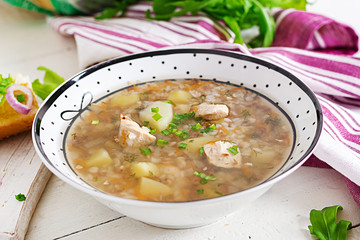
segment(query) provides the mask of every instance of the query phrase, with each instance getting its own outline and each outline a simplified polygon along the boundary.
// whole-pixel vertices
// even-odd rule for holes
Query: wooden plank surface
[[[0,179],[1,183],[0,190],[0,239],[24,239],[32,214],[51,174],[43,164],[37,155],[33,146],[30,131],[2,141],[0,141]],[[26,200],[22,202],[16,201],[15,195],[21,193],[26,196]]]
[[[343,176],[334,170],[306,167],[302,167],[290,176],[277,184],[261,197],[253,203],[251,207],[240,212],[230,215],[218,222],[205,227],[182,230],[169,230],[150,226],[122,215],[109,209],[94,199],[63,182],[55,176],[52,177],[39,203],[30,225],[26,240],[46,240],[50,239],[83,240],[115,240],[119,239],[144,240],[227,240],[252,239],[259,240],[270,239],[282,240],[313,239],[308,230],[310,210],[338,204],[342,205],[345,209],[338,215],[342,219],[350,220],[354,225],[360,224],[360,209],[354,202],[345,184]],[[349,231],[348,240],[360,240],[360,227]]]
[[[78,72],[76,52],[74,40],[70,38],[64,38],[60,36],[47,25],[45,15],[34,13],[10,6],[2,1],[0,1],[0,30],[1,34],[0,47],[1,56],[0,59],[0,73],[5,75],[19,73],[29,76],[31,80],[43,77],[44,73],[37,70],[37,66],[45,66],[60,73],[66,78]],[[27,228],[42,192],[51,174],[43,164],[35,152],[32,142],[30,132],[28,132],[0,141],[0,180],[2,183],[0,187],[0,240],[17,239],[24,239]],[[25,202],[20,202],[15,199],[15,195],[22,192],[27,198]],[[59,64],[59,62],[66,62],[70,65]]]

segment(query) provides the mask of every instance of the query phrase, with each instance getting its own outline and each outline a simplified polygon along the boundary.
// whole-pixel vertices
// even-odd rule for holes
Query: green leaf
[[[19,103],[20,102],[21,103],[25,101],[25,95],[23,94],[18,94],[20,95],[16,95],[16,97]]]
[[[42,99],[44,100],[50,93],[62,83],[64,82],[64,79],[54,72],[46,67],[41,66],[36,69],[40,70],[45,71],[45,75],[43,81],[43,83],[40,83],[39,79],[37,79],[32,82],[32,86],[34,93]]]
[[[235,35],[234,43],[237,43],[242,44],[244,42],[241,35],[241,30],[239,24],[236,20],[237,19],[227,16],[226,15],[223,19],[224,21],[229,27],[232,30]]]
[[[302,10],[306,10],[306,5],[308,4],[307,0],[259,0],[259,2],[266,7],[271,8],[275,7],[286,8],[292,8]]]
[[[176,8],[176,6],[169,5],[168,3],[174,2],[171,0],[153,0],[153,10],[156,16],[157,15],[166,14],[170,14],[174,12]]]
[[[152,153],[151,149],[150,149],[146,147],[141,147],[143,148],[140,148],[141,153],[145,156],[146,156]]]
[[[275,25],[274,20],[268,13],[264,7],[256,0],[251,0],[254,4],[254,8],[255,12],[258,16],[259,25],[260,29],[260,38],[262,38],[262,46],[265,47],[269,47],[272,43],[274,38],[275,30]]]
[[[14,83],[15,81],[11,78],[10,74],[8,77],[5,78],[4,79],[0,73],[0,106],[2,106],[5,102],[6,100],[5,95],[7,91],[7,87]]]
[[[25,201],[26,200],[26,196],[24,194],[18,193],[20,194],[15,195],[15,198],[19,201]]]
[[[326,207],[321,210],[312,209],[310,213],[310,221],[312,225],[308,226],[311,234],[317,237],[321,240],[346,240],[347,234],[348,229],[351,228],[351,222],[343,220],[341,220],[336,224],[336,218],[338,209],[343,210],[342,206],[338,205],[334,205],[336,206]]]

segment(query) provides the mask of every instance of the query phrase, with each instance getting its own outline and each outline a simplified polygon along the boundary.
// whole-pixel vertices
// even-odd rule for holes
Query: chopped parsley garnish
[[[92,120],[91,124],[94,125],[98,125],[99,124],[99,120]]]
[[[158,130],[154,129],[156,128],[152,129],[148,126],[145,127],[149,129],[149,133],[152,134],[153,134]]]
[[[154,107],[156,108],[151,108],[151,112],[158,113],[159,111],[159,107]]]
[[[20,194],[15,195],[15,198],[19,201],[25,201],[26,200],[26,196],[24,194],[18,193]]]
[[[16,95],[16,97],[18,101],[19,103],[20,101],[20,103],[25,101],[25,95],[23,94],[18,94],[20,95]]]
[[[237,145],[233,145],[232,147],[227,148],[228,151],[234,155],[238,154],[239,153],[237,149],[238,149],[238,146]]]
[[[204,119],[201,117],[196,117],[195,120],[196,122],[200,122]]]
[[[168,141],[160,139],[157,140],[157,145],[159,146],[163,146],[168,144]]]
[[[197,131],[201,129],[202,127],[203,126],[199,123],[198,123],[194,125],[192,125],[191,129],[195,131]]]
[[[171,104],[173,103],[169,100],[166,100],[162,102],[168,103]]]
[[[200,180],[200,184],[203,185],[207,183],[208,181],[206,179],[202,178]]]
[[[179,136],[181,140],[184,140],[190,137],[190,135],[188,131],[187,130],[183,130],[181,135]]]
[[[182,143],[180,143],[178,147],[180,149],[186,149],[187,145],[188,144]]]
[[[204,173],[196,171],[195,170],[193,174],[196,176],[198,176],[202,179],[200,179],[200,184],[202,185],[206,184],[209,180],[212,181],[218,180],[217,179],[216,177],[207,175]]]
[[[7,87],[14,83],[15,81],[11,78],[10,74],[9,76],[5,78],[0,74],[0,106],[2,106],[5,102],[6,100],[5,95],[7,91]]]
[[[176,129],[178,125],[173,122],[172,121],[169,125],[169,129]]]
[[[214,131],[216,128],[216,124],[213,124],[211,125],[205,129],[201,129],[200,132],[201,133],[206,133]]]
[[[143,121],[144,125],[148,125],[149,123],[149,121],[144,121],[144,123]]]
[[[163,129],[165,130],[161,131],[162,134],[166,136],[170,135],[172,132],[167,129]]]
[[[182,140],[184,140],[190,137],[190,135],[188,131],[184,130],[182,131],[177,129],[180,124],[185,121],[195,116],[195,112],[190,112],[192,113],[176,114],[173,118],[173,120],[169,125],[168,129],[163,130],[162,132],[165,136],[169,135],[173,133],[177,136]]]
[[[142,147],[141,149],[140,147],[140,152],[141,150],[142,154],[146,156],[152,153],[151,149],[150,149],[146,147]]]
[[[204,147],[201,147],[199,150],[200,156],[202,156],[204,152]]]
[[[159,113],[155,113],[152,117],[155,121],[157,121],[161,119],[162,117]]]
[[[204,193],[204,189],[197,189],[197,193],[199,194],[203,194]]]
[[[176,114],[174,118],[174,121],[179,121],[183,122],[195,116],[195,112],[192,112],[190,113]]]
[[[210,129],[212,131],[216,129],[216,124],[213,124],[209,126],[208,129]]]

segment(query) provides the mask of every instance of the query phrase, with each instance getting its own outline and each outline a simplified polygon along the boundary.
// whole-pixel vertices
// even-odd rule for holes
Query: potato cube
[[[277,153],[273,150],[265,150],[255,149],[251,152],[250,157],[251,155],[251,160],[253,163],[254,164],[259,165],[271,163],[276,157]]]
[[[139,183],[139,191],[142,196],[147,197],[152,197],[156,198],[160,196],[160,195],[165,196],[167,196],[173,194],[173,189],[168,186],[162,183],[155,180],[144,177],[141,177]]]
[[[128,107],[135,104],[140,101],[140,98],[138,94],[134,94],[130,95],[115,95],[111,100],[111,105],[121,107]]]
[[[101,148],[101,149],[95,151],[86,162],[86,164],[88,167],[93,166],[102,166],[111,164],[113,160],[112,159],[108,153],[105,149]]]
[[[195,138],[190,138],[182,142],[186,144],[187,144],[186,150],[187,150],[192,153],[198,153],[200,148],[204,146],[204,145],[208,143],[216,140],[215,137],[211,136],[205,136],[201,137]]]
[[[149,127],[157,129],[159,132],[167,128],[170,122],[172,121],[173,117],[173,113],[172,104],[160,101],[157,101],[152,103],[147,107],[140,112],[140,119],[142,122],[147,121],[149,122]],[[160,116],[160,118],[159,119],[155,117],[155,115]],[[152,112],[152,108],[153,110],[158,109],[158,111],[157,112],[153,111]]]
[[[170,93],[168,97],[168,101],[169,100],[176,104],[182,104],[189,103],[192,97],[192,95],[188,92],[181,90],[177,91],[175,91]]]
[[[160,172],[158,167],[153,163],[149,162],[136,162],[138,163],[134,163],[131,167],[131,175],[132,175],[137,178],[144,177],[149,177],[158,176]]]

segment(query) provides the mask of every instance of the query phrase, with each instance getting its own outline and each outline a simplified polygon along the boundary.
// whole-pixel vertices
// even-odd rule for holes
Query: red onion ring
[[[25,115],[29,113],[32,107],[33,99],[32,91],[27,87],[23,85],[16,84],[12,84],[7,88],[7,92],[5,95],[7,101],[10,106],[16,111],[20,113]],[[20,91],[27,95],[27,100],[25,104],[20,103],[17,99],[14,93],[16,91]]]

